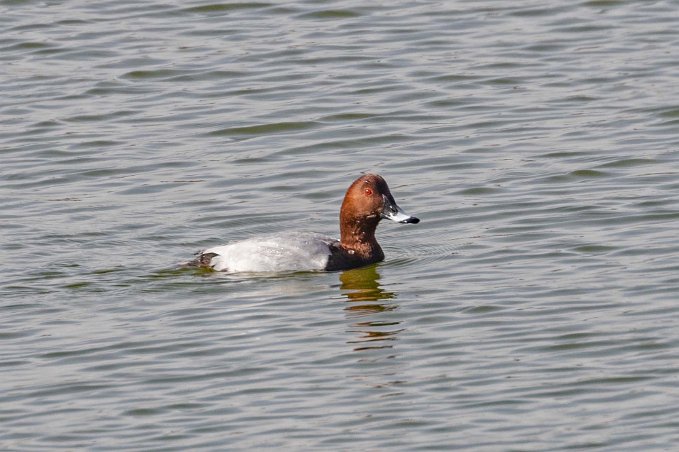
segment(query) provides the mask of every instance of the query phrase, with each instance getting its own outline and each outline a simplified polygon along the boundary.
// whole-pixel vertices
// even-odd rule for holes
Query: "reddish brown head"
[[[354,244],[371,244],[379,248],[374,236],[375,230],[381,218],[387,218],[400,223],[418,223],[420,219],[406,214],[399,208],[394,199],[385,180],[377,174],[365,174],[354,181],[348,189],[341,207],[340,216],[341,242],[344,246],[350,247]]]

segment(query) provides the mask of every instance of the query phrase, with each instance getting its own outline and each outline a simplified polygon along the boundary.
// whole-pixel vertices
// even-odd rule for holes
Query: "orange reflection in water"
[[[393,301],[398,297],[396,293],[388,291],[381,287],[379,283],[380,277],[376,265],[344,271],[339,276],[341,289],[349,304],[345,309],[352,317],[360,317],[362,321],[351,323],[349,332],[356,334],[358,338],[348,341],[349,344],[361,344],[353,350],[359,351],[394,347],[389,342],[396,340],[398,335],[404,328],[397,328],[402,322],[395,320],[391,314],[386,314],[398,310],[398,305]]]

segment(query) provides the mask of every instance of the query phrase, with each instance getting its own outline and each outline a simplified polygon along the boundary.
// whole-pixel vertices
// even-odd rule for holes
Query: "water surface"
[[[264,449],[671,450],[679,441],[679,272],[678,96],[679,18],[673,1],[499,2],[225,2],[71,2],[0,1],[0,156],[0,367],[0,448],[11,450],[111,450]],[[378,232],[387,260],[375,266],[343,272],[248,276],[186,271],[176,266],[201,248],[275,230],[301,229],[337,235],[337,210],[349,182],[366,169],[384,175],[401,207],[423,220],[417,225],[382,224]]]

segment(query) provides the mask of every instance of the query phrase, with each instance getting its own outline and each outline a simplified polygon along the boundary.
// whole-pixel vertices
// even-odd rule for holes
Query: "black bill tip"
[[[416,224],[420,222],[420,219],[416,217],[412,216],[406,219],[401,221],[401,223],[406,224]]]

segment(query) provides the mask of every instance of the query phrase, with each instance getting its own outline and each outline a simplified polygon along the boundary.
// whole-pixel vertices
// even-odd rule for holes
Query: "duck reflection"
[[[339,274],[341,292],[350,304],[345,309],[351,318],[361,318],[361,321],[357,321],[350,324],[350,332],[357,334],[357,338],[347,342],[351,344],[359,344],[353,351],[361,351],[371,349],[391,348],[394,346],[388,343],[397,339],[397,335],[404,329],[399,327],[402,321],[396,320],[389,312],[398,310],[398,305],[392,301],[397,297],[396,293],[384,290],[379,284],[380,276],[375,265],[345,271]]]

